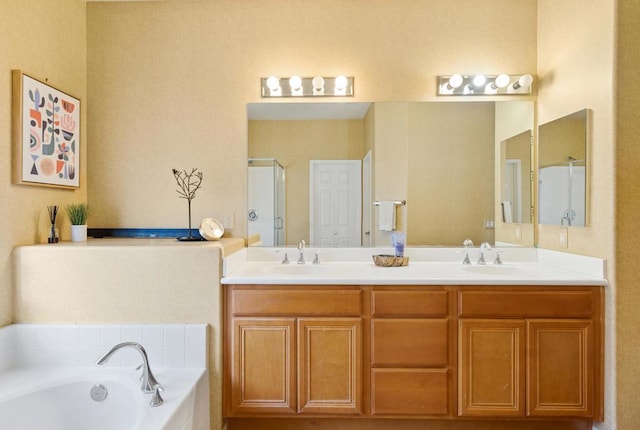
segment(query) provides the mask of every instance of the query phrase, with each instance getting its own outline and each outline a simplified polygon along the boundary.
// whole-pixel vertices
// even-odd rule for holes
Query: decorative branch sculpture
[[[172,169],[174,177],[179,188],[175,190],[179,194],[179,198],[187,199],[188,203],[189,227],[189,235],[186,237],[178,237],[178,240],[183,241],[199,241],[203,238],[192,236],[191,211],[191,200],[195,198],[195,193],[201,186],[203,178],[203,173],[197,171],[197,168],[192,168],[190,172],[183,170]]]

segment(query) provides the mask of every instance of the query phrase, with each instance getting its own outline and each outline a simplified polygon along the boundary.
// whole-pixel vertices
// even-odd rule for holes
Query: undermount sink
[[[315,264],[309,264],[311,263],[303,264],[292,263],[288,264],[279,264],[272,266],[266,268],[265,270],[269,273],[280,275],[305,275],[305,276],[322,273],[326,270],[326,266]]]
[[[519,267],[510,266],[502,265],[463,265],[463,270],[471,272],[481,274],[492,275],[501,275],[505,276],[520,275],[527,272],[527,269]]]

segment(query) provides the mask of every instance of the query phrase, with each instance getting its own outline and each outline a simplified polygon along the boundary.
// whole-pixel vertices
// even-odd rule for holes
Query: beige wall
[[[454,8],[444,0],[397,3],[380,0],[362,2],[272,0],[268,2],[223,0],[212,2],[116,2],[88,4],[88,54],[89,109],[92,118],[89,134],[94,149],[91,153],[90,203],[99,210],[94,223],[103,227],[179,227],[185,224],[185,207],[175,194],[170,168],[200,167],[204,173],[204,185],[193,205],[194,219],[235,213],[238,224],[231,234],[245,236],[247,134],[246,103],[260,101],[258,79],[272,74],[286,76],[296,73],[307,76],[321,73],[328,76],[344,73],[355,76],[355,101],[434,100],[436,75],[459,71],[535,71],[536,0],[519,1],[516,8],[511,0],[491,0],[477,10],[475,0],[460,0]]]
[[[636,334],[639,326],[640,290],[638,286],[638,262],[640,258],[640,231],[638,217],[640,210],[640,112],[637,107],[640,96],[640,86],[637,79],[640,71],[640,34],[637,29],[640,18],[640,2],[621,0],[618,3],[618,31],[617,80],[620,84],[617,89],[616,118],[617,144],[616,170],[617,194],[616,199],[615,238],[616,244],[617,348],[617,371],[619,376],[617,386],[617,401],[618,429],[624,430],[637,428],[640,418],[640,384],[640,369],[637,365],[640,354],[640,337]]]
[[[614,101],[613,82],[614,60],[614,10],[615,0],[595,1],[566,0],[561,2],[550,0],[538,0],[538,70],[539,80],[538,105],[538,124],[542,124],[586,108],[593,110],[591,165],[591,182],[590,228],[570,228],[568,235],[568,249],[559,244],[558,227],[541,225],[539,229],[539,245],[544,248],[560,250],[606,258],[613,264],[614,234],[614,198],[615,194],[614,171],[615,164],[613,107]]]
[[[540,247],[599,257],[607,259],[608,278],[610,283],[606,296],[606,320],[605,371],[606,377],[605,398],[605,422],[597,425],[601,429],[631,429],[636,427],[616,426],[616,376],[615,357],[616,309],[615,296],[618,288],[633,288],[633,285],[616,285],[615,236],[615,157],[615,143],[614,92],[616,0],[583,1],[579,0],[538,0],[538,70],[539,80],[538,107],[538,124],[542,124],[586,108],[593,111],[591,160],[590,227],[570,227],[568,231],[568,248],[559,245],[559,227],[540,225],[538,242]],[[620,374],[617,379],[624,380],[629,376]],[[624,328],[618,326],[618,332]]]
[[[375,118],[373,126],[374,142],[373,158],[374,162],[373,177],[373,201],[398,201],[407,200],[408,190],[408,161],[409,103],[375,103]],[[372,211],[372,238],[374,246],[391,246],[391,232],[379,230],[379,211],[376,207]],[[400,231],[406,231],[407,225],[407,206],[396,206],[396,229]],[[410,200],[407,204],[411,204]]]
[[[285,240],[287,245],[297,245],[302,238],[309,244],[309,160],[361,160],[364,155],[364,120],[299,120],[295,121],[251,120],[248,126],[248,154],[250,158],[275,158],[286,170],[286,219]]]
[[[0,109],[0,142],[0,158],[2,165],[0,183],[0,218],[2,222],[0,237],[0,326],[10,323],[13,319],[12,304],[12,273],[10,256],[13,246],[47,241],[49,223],[46,205],[55,204],[63,206],[67,203],[85,201],[87,194],[87,170],[86,155],[90,146],[86,137],[86,25],[84,0],[20,0],[0,0]],[[81,153],[80,190],[69,190],[12,184],[11,177],[12,168],[11,111],[11,69],[18,69],[52,85],[79,98],[82,103]],[[63,239],[69,240],[69,223],[65,216],[60,216],[57,224]]]
[[[453,103],[409,103],[408,108],[408,174],[411,179],[408,183],[407,213],[407,234],[408,244],[450,245],[461,246],[465,239],[471,239],[478,245],[484,241],[494,243],[494,229],[485,229],[484,220],[494,220],[494,200],[495,108],[493,102],[479,103]]]

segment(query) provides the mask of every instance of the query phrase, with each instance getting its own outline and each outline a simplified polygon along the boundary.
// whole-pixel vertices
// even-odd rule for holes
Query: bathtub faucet
[[[141,366],[143,371],[141,381],[142,381],[141,390],[145,393],[153,393],[150,405],[154,407],[159,406],[164,402],[160,394],[163,389],[162,385],[157,381],[151,370],[146,352],[143,346],[135,342],[123,342],[116,345],[112,348],[100,358],[98,360],[95,364],[103,365],[108,361],[115,352],[123,348],[129,347],[138,350],[142,357],[143,361]]]

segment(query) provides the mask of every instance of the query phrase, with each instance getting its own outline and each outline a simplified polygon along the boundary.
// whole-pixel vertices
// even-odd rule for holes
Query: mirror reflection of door
[[[532,135],[531,130],[526,131],[511,137],[501,142],[501,197],[502,219],[504,223],[515,223],[519,224],[531,222],[531,149]]]
[[[310,197],[309,201],[310,225],[310,245],[318,247],[349,247],[360,246],[361,238],[361,160],[310,160]]]

